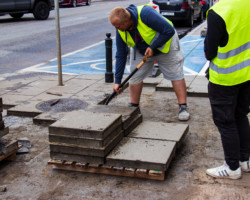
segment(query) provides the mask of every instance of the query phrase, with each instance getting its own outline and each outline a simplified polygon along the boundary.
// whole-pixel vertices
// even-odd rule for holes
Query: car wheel
[[[10,16],[16,19],[22,18],[21,17],[25,14],[23,13],[14,13],[10,14]]]
[[[77,0],[72,0],[72,5],[73,7],[77,7]]]
[[[49,5],[45,2],[43,1],[39,1],[41,2],[36,3],[35,8],[34,6],[33,14],[35,18],[35,19],[40,20],[46,20],[48,18],[50,11]]]
[[[87,5],[91,5],[91,0],[87,0],[86,6]]]
[[[186,21],[186,25],[189,27],[192,27],[193,25],[194,19],[194,15],[195,14],[191,13]]]

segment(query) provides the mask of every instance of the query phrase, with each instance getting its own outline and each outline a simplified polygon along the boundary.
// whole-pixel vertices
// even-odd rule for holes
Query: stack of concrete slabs
[[[122,124],[122,117],[120,114],[104,113],[97,113],[86,111],[81,110],[67,113],[65,116],[49,126],[49,131],[50,153],[52,159],[57,160],[64,160],[74,162],[84,162],[98,164],[104,164],[105,157],[120,141],[123,137]]]
[[[142,115],[137,107],[118,106],[117,106],[98,105],[91,107],[87,108],[88,111],[104,113],[112,113],[121,114],[122,116],[122,123],[123,121],[122,129],[124,130],[124,134],[125,136],[129,134],[136,126],[142,122]]]

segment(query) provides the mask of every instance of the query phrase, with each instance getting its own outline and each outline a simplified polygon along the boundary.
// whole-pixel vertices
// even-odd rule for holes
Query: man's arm
[[[115,75],[115,84],[120,84],[124,73],[124,71],[126,64],[128,50],[126,49],[128,48],[126,44],[122,39],[118,31],[116,31],[116,45],[117,49],[116,54]]]
[[[152,43],[150,47],[153,51],[158,48],[165,44],[168,40],[172,38],[175,33],[175,31],[173,27],[168,23],[166,19],[165,19],[151,7],[150,6],[146,6],[142,9],[141,14],[141,18],[142,22],[159,33],[160,33],[159,37]]]
[[[226,26],[224,20],[212,10],[210,10],[208,14],[207,21],[207,34],[204,43],[204,50],[207,60],[211,60],[217,56],[218,49],[219,45],[220,47],[224,47],[227,44],[228,40],[228,34],[226,30]]]

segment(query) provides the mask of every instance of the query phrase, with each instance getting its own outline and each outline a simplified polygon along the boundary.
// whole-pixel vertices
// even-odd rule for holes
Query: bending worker
[[[208,169],[206,174],[218,178],[224,178],[237,179],[241,177],[242,171],[246,172],[250,172],[249,160],[250,152],[250,129],[248,117],[250,102],[250,32],[249,13],[250,7],[249,0],[219,0],[208,12],[207,18],[208,22],[207,35],[205,39],[205,54],[207,59],[210,60],[209,73],[208,93],[210,101],[214,122],[218,129],[221,136],[223,151],[224,149],[224,157],[225,161],[223,165],[215,168]]]
[[[183,71],[183,66],[184,58],[180,46],[178,36],[173,26],[172,22],[163,17],[150,6],[139,6],[131,5],[127,8],[117,7],[112,10],[109,17],[111,24],[117,29],[116,34],[116,43],[117,47],[116,58],[116,65],[114,90],[118,93],[120,92],[119,86],[123,77],[128,51],[128,46],[132,47],[130,53],[130,69],[132,72],[142,60],[145,54],[149,57],[144,65],[132,77],[129,81],[130,97],[130,101],[129,106],[133,106],[138,107],[143,86],[143,81],[152,71],[155,60],[159,65],[160,69],[164,76],[164,78],[172,81],[173,88],[177,97],[179,105],[179,111],[178,116],[179,120],[188,120],[190,117],[187,107],[186,96],[186,86]]]

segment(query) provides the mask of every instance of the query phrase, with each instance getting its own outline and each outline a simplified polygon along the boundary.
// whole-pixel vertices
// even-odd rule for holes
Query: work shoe
[[[242,171],[246,172],[250,172],[250,162],[248,161],[243,161],[245,162],[240,162],[240,164]]]
[[[240,167],[236,170],[231,170],[228,165],[224,161],[224,165],[214,168],[208,169],[206,171],[207,174],[213,177],[218,178],[222,178],[237,179],[241,178],[241,167]]]
[[[181,121],[185,121],[189,120],[190,116],[189,111],[188,113],[188,109],[186,105],[180,105],[180,107],[178,115],[178,119]]]
[[[130,103],[129,102],[128,107],[137,107],[138,109],[138,113],[141,114],[141,111],[139,107],[139,104]]]

